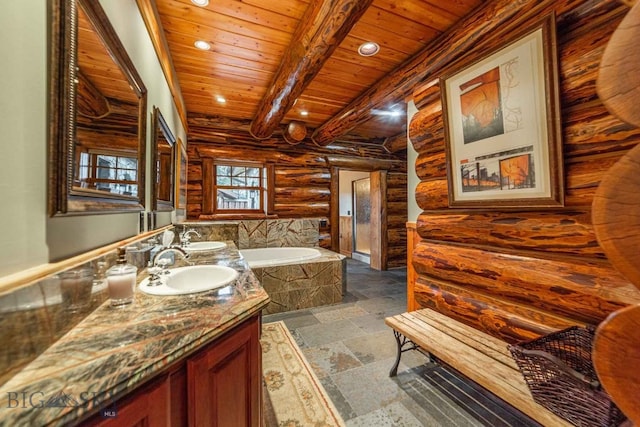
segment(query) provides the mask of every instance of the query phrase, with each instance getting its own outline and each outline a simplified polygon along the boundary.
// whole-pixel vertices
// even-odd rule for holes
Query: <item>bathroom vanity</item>
[[[195,353],[174,364],[147,384],[114,403],[106,402],[98,414],[81,425],[92,426],[114,426],[120,427],[145,425],[154,426],[261,426],[261,352],[259,343],[260,329],[260,316],[252,316]]]
[[[0,425],[52,425],[127,426],[148,425],[261,426],[261,353],[259,344],[261,311],[269,303],[269,297],[237,251],[232,241],[226,248],[215,252],[213,256],[198,255],[196,262],[232,267],[239,272],[237,279],[228,286],[205,292],[173,296],[153,296],[136,290],[134,302],[123,308],[113,307],[106,301],[0,387],[1,404]]]

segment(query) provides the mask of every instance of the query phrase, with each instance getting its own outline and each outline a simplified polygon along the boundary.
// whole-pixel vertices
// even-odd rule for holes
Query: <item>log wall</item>
[[[599,62],[608,39],[629,8],[618,1],[541,1],[535,10],[524,9],[518,14],[520,22],[537,18],[542,10],[556,12],[560,75],[561,117],[565,181],[565,207],[545,210],[449,209],[443,122],[438,76],[454,65],[450,62],[432,73],[430,80],[415,90],[414,99],[419,110],[410,123],[409,136],[418,156],[415,167],[421,181],[416,190],[416,199],[423,212],[418,218],[416,230],[420,238],[411,257],[417,278],[410,285],[409,307],[417,309],[428,307],[510,342],[531,338],[575,324],[597,324],[613,311],[630,304],[640,302],[640,293],[611,266],[596,239],[591,220],[591,203],[596,189],[605,172],[625,153],[640,142],[640,131],[610,115],[596,96],[595,84]],[[476,45],[488,50],[498,47],[503,37],[480,39]],[[475,25],[470,22],[464,25],[472,35]],[[492,19],[500,20],[499,10]]]
[[[407,237],[406,222],[408,213],[407,210],[407,177],[406,173],[389,173],[387,176],[387,184],[386,188],[387,200],[386,206],[387,210],[387,268],[401,267],[406,265],[407,243]]]
[[[387,261],[381,269],[406,266],[406,233],[404,226],[407,214],[406,159],[403,154],[388,154],[381,145],[378,149],[370,146],[367,150],[352,151],[346,146],[347,156],[336,156],[335,152],[328,149],[302,144],[293,147],[282,140],[282,144],[271,144],[265,147],[248,136],[246,140],[236,133],[206,125],[212,122],[201,119],[189,120],[190,128],[188,154],[187,219],[192,220],[207,220],[220,219],[211,214],[209,207],[213,205],[210,196],[212,183],[207,179],[211,175],[214,159],[261,162],[273,170],[272,204],[268,210],[269,216],[275,218],[321,218],[319,245],[330,250],[334,239],[336,244],[339,237],[332,235],[331,218],[332,203],[340,199],[331,195],[332,181],[332,171],[337,173],[338,167],[347,169],[367,167],[373,164],[377,168],[387,169],[388,224],[382,247],[388,247]],[[226,135],[224,142],[220,141],[221,135]],[[280,136],[272,137],[272,143]]]

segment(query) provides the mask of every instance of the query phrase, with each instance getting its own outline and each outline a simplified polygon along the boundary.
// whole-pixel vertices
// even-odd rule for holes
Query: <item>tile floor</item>
[[[425,426],[538,426],[533,421],[477,386],[445,368],[429,362],[425,356],[416,351],[404,353],[397,377],[391,379],[388,374],[396,356],[396,343],[390,328],[383,323],[385,317],[406,311],[406,269],[396,269],[383,272],[370,269],[367,264],[349,259],[347,266],[347,294],[341,304],[264,316],[263,322],[283,320],[300,346],[346,423],[347,427]]]

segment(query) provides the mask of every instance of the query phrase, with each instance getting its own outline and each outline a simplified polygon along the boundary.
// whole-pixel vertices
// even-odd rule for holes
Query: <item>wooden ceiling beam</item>
[[[288,49],[269,89],[260,104],[251,126],[251,134],[258,139],[268,138],[278,126],[297,98],[321,69],[323,65],[361,17],[373,0],[342,0],[332,1],[326,0],[321,2],[315,1],[310,3],[293,36],[291,44]]]
[[[249,129],[251,121],[243,119],[236,119],[220,116],[197,114],[190,114],[188,120],[190,129],[199,129],[206,133],[207,132],[227,131],[231,130],[237,133],[244,133],[250,135]],[[335,141],[344,143],[357,144],[382,145],[385,141],[382,139],[369,138],[353,135],[345,135]],[[275,135],[281,135],[288,131],[288,126],[295,122],[294,128],[304,126],[306,134],[313,132],[314,128],[309,128],[306,123],[292,120],[288,125],[278,127],[274,132]],[[292,139],[296,142],[294,144],[300,142],[305,139],[298,136]],[[293,129],[288,132],[299,134],[302,129]],[[308,142],[312,141],[307,137]]]
[[[110,107],[107,99],[93,83],[90,78],[85,75],[79,66],[77,73],[77,113],[80,115],[91,118],[100,118],[110,114]]]
[[[393,153],[403,150],[406,150],[407,146],[407,135],[406,131],[405,131],[393,136],[385,139],[383,146],[388,152]]]
[[[535,8],[544,9],[551,2],[540,2],[536,0],[521,0],[518,7],[513,7],[513,0],[497,0],[484,5],[442,36],[436,39],[417,54],[381,79],[334,116],[315,130],[312,138],[317,145],[325,146],[346,133],[371,119],[373,109],[384,109],[391,99],[401,100],[411,93],[415,86],[435,73],[443,70],[446,65],[451,63],[466,53],[482,39],[507,27],[518,25],[518,16],[528,16],[527,11]]]

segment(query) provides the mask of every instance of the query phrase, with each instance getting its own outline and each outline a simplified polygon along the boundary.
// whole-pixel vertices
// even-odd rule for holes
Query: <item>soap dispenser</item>
[[[117,248],[117,259],[116,263],[106,271],[109,294],[112,306],[122,306],[131,303],[133,299],[136,282],[137,272],[137,267],[126,262],[126,252],[125,248]]]

